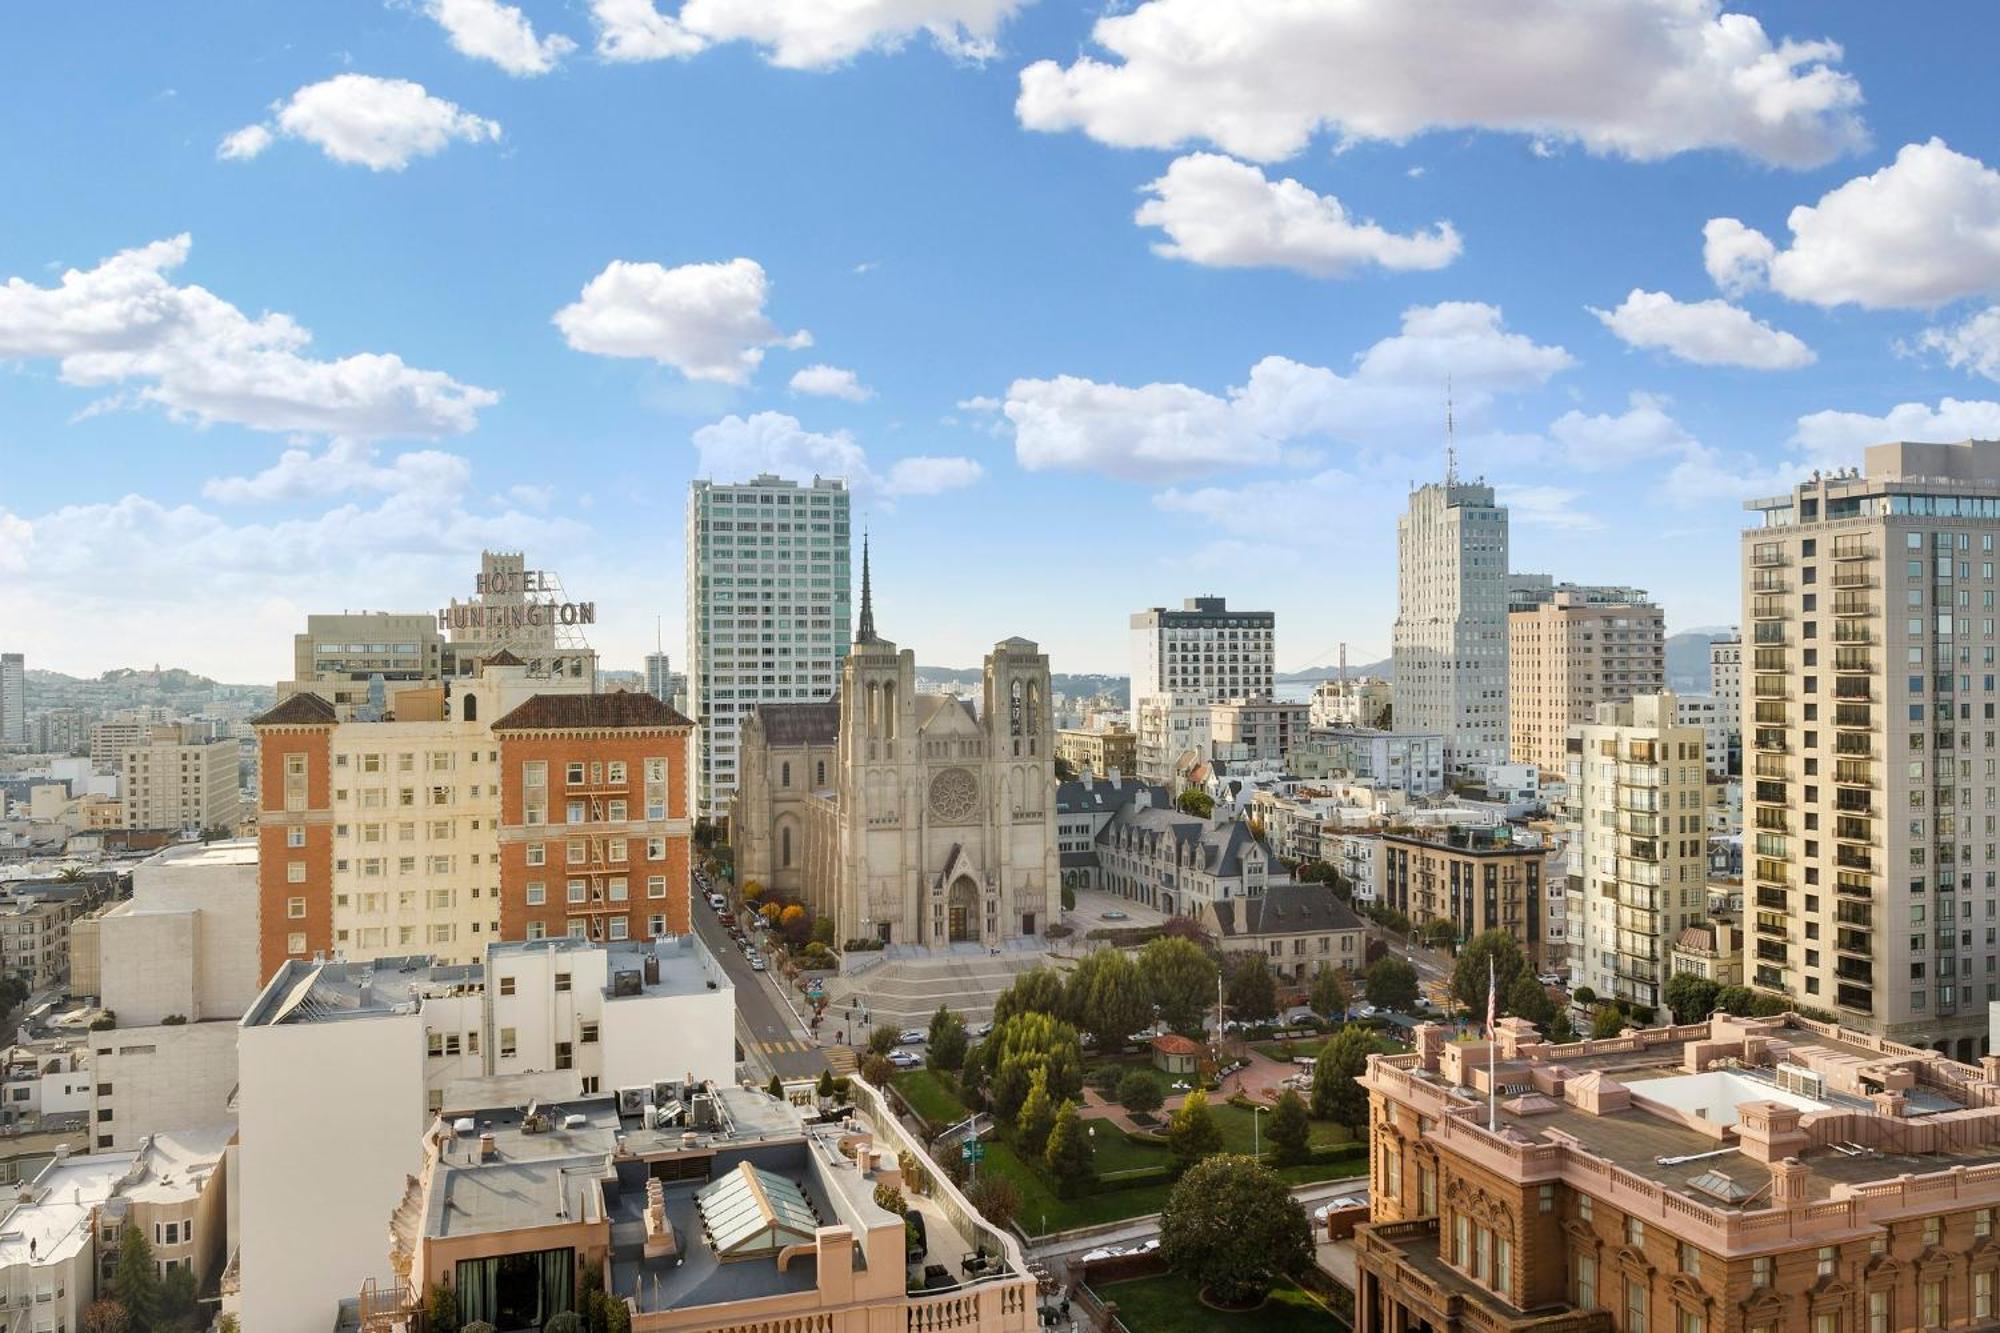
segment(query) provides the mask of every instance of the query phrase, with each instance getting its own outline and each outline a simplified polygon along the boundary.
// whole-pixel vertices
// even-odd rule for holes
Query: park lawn
[[[959,1098],[952,1080],[936,1071],[925,1068],[901,1072],[894,1076],[893,1083],[917,1114],[940,1130],[967,1118],[971,1113]]]
[[[1200,1302],[1197,1284],[1177,1274],[1168,1274],[1113,1283],[1098,1289],[1099,1296],[1117,1305],[1118,1316],[1126,1327],[1148,1333],[1207,1333],[1211,1330],[1255,1330],[1259,1333],[1325,1333],[1333,1324],[1327,1307],[1297,1285],[1287,1281],[1272,1291],[1264,1304],[1255,1310],[1232,1313],[1213,1309]]]
[[[1269,1131],[1273,1112],[1267,1111],[1261,1115],[1262,1127],[1253,1131],[1251,1111],[1219,1101],[1211,1101],[1209,1109],[1223,1136],[1226,1151],[1247,1155],[1251,1154],[1254,1145],[1260,1144],[1266,1155],[1270,1152]],[[1313,1120],[1309,1122],[1309,1146],[1314,1149],[1333,1148],[1352,1142],[1352,1133],[1346,1128],[1327,1121]]]

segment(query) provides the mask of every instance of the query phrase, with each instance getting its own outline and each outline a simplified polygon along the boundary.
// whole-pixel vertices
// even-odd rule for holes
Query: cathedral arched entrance
[[[970,875],[961,875],[952,884],[948,892],[946,910],[949,942],[974,941],[980,938],[979,915],[980,911],[978,886]]]

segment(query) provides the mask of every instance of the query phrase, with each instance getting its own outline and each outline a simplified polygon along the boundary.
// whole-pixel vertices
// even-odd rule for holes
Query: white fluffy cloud
[[[613,261],[583,288],[579,299],[552,317],[571,348],[596,355],[648,359],[677,369],[690,379],[745,384],[761,363],[767,346],[810,346],[809,333],[782,334],[764,313],[770,285],[763,266],[745,257],[722,263],[694,263],[670,269],[652,262]]]
[[[572,40],[557,33],[539,38],[520,8],[494,0],[427,0],[424,11],[445,30],[453,47],[466,56],[488,61],[515,76],[535,76],[548,73],[576,47]]]
[[[1028,470],[1087,470],[1138,481],[1170,481],[1227,469],[1298,460],[1301,446],[1320,440],[1389,440],[1425,423],[1441,427],[1447,376],[1458,387],[1460,410],[1474,415],[1498,392],[1531,388],[1574,363],[1567,351],[1503,330],[1499,308],[1463,302],[1411,308],[1403,315],[1401,332],[1368,348],[1349,375],[1271,355],[1252,367],[1246,383],[1219,396],[1185,384],[1157,383],[1131,387],[1064,375],[1050,380],[1016,380],[1008,391],[1003,411],[1014,427],[1017,460]]]
[[[1799,417],[1793,441],[1815,465],[1829,467],[1858,466],[1867,445],[1897,441],[1959,442],[1968,439],[2000,439],[2000,401],[1962,400],[1946,397],[1935,406],[1907,401],[1878,416],[1848,411],[1827,410]]]
[[[1711,218],[1704,226],[1704,265],[1710,277],[1725,295],[1739,296],[1763,284],[1775,248],[1767,237],[1733,217]]]
[[[1938,353],[1951,367],[1964,369],[1994,380],[2000,380],[2000,306],[1989,306],[1956,324],[1926,330],[1918,341],[1921,348]]]
[[[1748,497],[1785,490],[1810,465],[1796,458],[1769,462],[1720,450],[1701,441],[1668,413],[1666,399],[1634,392],[1623,414],[1567,413],[1551,425],[1550,435],[1563,450],[1568,466],[1583,472],[1612,470],[1643,461],[1670,461],[1659,488],[1670,499],[1683,506],[1702,508],[1732,505]]]
[[[770,63],[785,68],[816,69],[838,65],[866,51],[892,51],[920,33],[929,35],[939,48],[955,58],[981,60],[994,56],[999,27],[1033,0],[685,0],[677,15],[663,13],[656,0],[592,0],[591,10],[598,29],[598,53],[606,59],[632,61],[687,57],[718,43],[745,41],[761,47]]]
[[[766,472],[804,482],[816,476],[845,478],[853,488],[887,496],[935,494],[973,484],[985,474],[980,464],[967,458],[917,456],[896,461],[885,476],[872,467],[865,451],[849,431],[814,432],[789,415],[767,410],[746,416],[732,414],[693,433],[699,475],[738,477]]]
[[[1578,532],[1599,530],[1604,525],[1595,516],[1577,506],[1586,497],[1582,490],[1548,485],[1516,485],[1497,486],[1495,498],[1509,509],[1511,521],[1530,525]]]
[[[1269,180],[1259,168],[1218,154],[1198,153],[1177,158],[1162,176],[1143,187],[1151,196],[1134,215],[1137,224],[1162,228],[1168,239],[1153,246],[1155,253],[1213,267],[1282,267],[1317,276],[1337,276],[1368,263],[1392,270],[1430,270],[1445,267],[1462,252],[1460,237],[1447,221],[1403,235],[1368,221],[1354,221],[1337,198],[1318,194],[1295,179]]]
[[[217,152],[227,160],[245,160],[256,156],[271,144],[274,133],[312,143],[333,160],[377,170],[402,170],[413,158],[434,155],[454,142],[497,141],[502,127],[431,94],[415,82],[356,74],[344,74],[298,89],[290,98],[274,105],[270,124],[246,126],[225,137]]]
[[[1789,298],[1828,307],[1851,303],[1869,308],[1932,307],[1967,296],[2000,291],[2000,173],[1934,139],[1904,146],[1890,165],[1842,184],[1813,204],[1794,207],[1787,219],[1792,244],[1781,250],[1762,234],[1726,218],[1710,221],[1707,234],[1720,225],[1738,257],[1728,269],[1742,285],[1765,277],[1773,289]],[[1711,249],[1710,272],[1716,273],[1717,262]]]
[[[245,161],[255,158],[272,144],[274,137],[269,129],[258,123],[237,130],[225,136],[218,145],[217,154],[219,159],[227,161]]]
[[[114,255],[90,270],[68,270],[54,287],[38,287],[16,276],[0,288],[0,357],[55,360],[66,383],[96,388],[130,388],[126,401],[158,405],[177,417],[203,422],[229,422],[263,430],[374,438],[394,436],[437,437],[471,430],[479,411],[499,401],[497,392],[457,382],[442,372],[412,368],[393,354],[360,353],[328,362],[303,355],[312,335],[285,314],[266,313],[254,319],[200,286],[175,286],[166,275],[187,260],[192,240],[184,235]]]
[[[0,571],[32,568],[33,578],[0,578],[0,622],[15,628],[32,660],[90,670],[133,661],[135,644],[144,644],[144,658],[195,668],[227,680],[271,679],[284,669],[292,636],[308,611],[351,604],[355,587],[366,587],[371,605],[423,607],[464,583],[482,547],[537,550],[556,563],[585,536],[578,524],[476,496],[467,459],[426,449],[380,461],[366,448],[339,444],[318,455],[317,469],[294,452],[258,477],[211,480],[205,492],[232,505],[284,507],[240,517],[200,503],[172,504],[136,494],[29,514],[0,511]],[[339,462],[355,464],[362,476],[344,485],[334,476]],[[200,605],[191,610],[190,589],[200,589]]]
[[[800,369],[791,377],[788,387],[795,393],[813,396],[833,397],[853,402],[863,402],[873,397],[873,390],[862,384],[854,371],[825,364],[813,364]]]
[[[1620,339],[1633,347],[1661,349],[1682,360],[1704,366],[1730,366],[1762,370],[1788,370],[1810,365],[1817,357],[1804,342],[1791,333],[1772,328],[1743,309],[1718,298],[1685,304],[1662,292],[1649,292],[1634,288],[1615,310],[1588,309]]]
[[[1429,129],[1484,129],[1578,143],[1595,152],[1652,160],[1695,148],[1725,148],[1783,166],[1817,165],[1864,142],[1859,85],[1836,65],[1841,49],[1829,41],[1772,40],[1753,16],[1723,13],[1719,0],[1526,0],[1499,7],[1482,0],[1350,0],[1336,5],[1284,0],[1149,0],[1096,21],[1092,38],[1111,58],[1082,57],[1067,67],[1046,59],[1023,70],[1016,109],[1023,126],[1048,131],[1078,129],[1109,145],[1169,148],[1199,139],[1253,160],[1274,161],[1296,154],[1322,129],[1348,140],[1403,140]]]

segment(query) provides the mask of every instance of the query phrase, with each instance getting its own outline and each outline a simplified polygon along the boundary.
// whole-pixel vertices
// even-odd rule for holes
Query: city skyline
[[[57,71],[26,54],[82,41],[66,13],[35,14],[7,63],[5,144],[23,192],[63,206],[22,210],[0,250],[0,453],[0,608],[31,664],[82,674],[158,659],[224,679],[277,679],[305,614],[348,607],[422,611],[461,588],[482,547],[523,549],[601,609],[591,640],[609,665],[637,668],[664,618],[683,616],[677,520],[690,478],[847,475],[875,544],[879,600],[923,612],[928,656],[973,664],[998,626],[1045,644],[1058,671],[1123,673],[1129,612],[1209,593],[1278,615],[1277,669],[1387,657],[1395,596],[1393,523],[1410,483],[1443,475],[1448,377],[1462,476],[1485,476],[1511,511],[1515,567],[1652,589],[1672,631],[1733,624],[1740,504],[1877,441],[2000,435],[1992,291],[2000,262],[1980,228],[2000,207],[2000,175],[1966,98],[1984,18],[1962,17],[1964,42],[1930,42],[1858,4],[1746,21],[1740,46],[1702,45],[1720,11],[1619,0],[1641,23],[1579,26],[1556,70],[1523,64],[1445,101],[1420,78],[1363,105],[1274,76],[1233,119],[1154,114],[1180,78],[1241,89],[1228,62],[1174,73],[1150,55],[1193,10],[1162,0],[1098,21],[1055,5],[935,3],[900,28],[871,9],[809,33],[784,16],[733,27],[620,26],[617,6],[524,5],[525,45],[411,5],[302,16],[245,11],[197,25],[138,12],[99,68]],[[1354,49],[1449,72],[1467,53],[1435,27],[1286,21],[1249,6],[1250,49],[1301,45],[1338,75]],[[1643,106],[1587,84],[1561,113],[1537,109],[1526,82],[1616,63],[1659,93]],[[1076,543],[1116,548],[1079,589],[1058,596]],[[33,106],[58,101],[80,112],[32,138]],[[1615,543],[1636,510],[1658,542]],[[1289,561],[1326,577],[1272,578]]]

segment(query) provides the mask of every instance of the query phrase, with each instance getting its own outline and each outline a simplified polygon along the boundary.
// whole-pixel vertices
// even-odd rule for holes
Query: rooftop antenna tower
[[[1448,487],[1457,483],[1457,464],[1455,444],[1455,429],[1451,380],[1448,373],[1447,380],[1446,421],[1447,441],[1447,450],[1445,480]]]
[[[1347,645],[1343,640],[1339,648],[1339,679],[1343,684],[1348,680],[1347,667]]]

